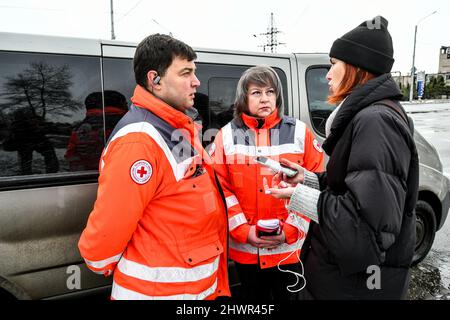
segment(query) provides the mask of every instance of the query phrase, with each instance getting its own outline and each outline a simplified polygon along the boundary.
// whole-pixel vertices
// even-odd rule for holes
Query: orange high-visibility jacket
[[[263,177],[266,177],[270,185],[273,175],[273,171],[253,161],[258,156],[265,156],[277,161],[284,158],[297,163],[310,171],[323,171],[324,158],[323,152],[314,136],[303,122],[286,116],[280,117],[274,112],[264,120],[263,125],[259,124],[257,119],[244,114],[238,119],[234,119],[220,130],[209,150],[215,162],[216,171],[223,188],[228,209],[228,219],[230,236],[229,251],[229,258],[243,264],[257,264],[259,257],[260,268],[267,268],[275,266],[282,260],[287,259],[280,264],[297,263],[296,253],[300,254],[300,250],[309,227],[310,219],[300,214],[293,212],[289,214],[285,207],[285,202],[266,194],[263,185]],[[255,225],[259,219],[272,219],[277,218],[284,222],[284,230],[287,242],[274,249],[259,249],[249,244],[247,240],[251,225]]]
[[[128,112],[119,122],[111,135],[100,161],[100,171],[98,193],[94,208],[79,241],[79,249],[89,268],[95,272],[108,275],[114,272],[111,299],[213,299],[218,296],[230,296],[227,269],[227,220],[225,206],[220,194],[214,175],[213,161],[202,147],[195,124],[189,117],[161,101],[138,85],[132,99],[133,104]]]

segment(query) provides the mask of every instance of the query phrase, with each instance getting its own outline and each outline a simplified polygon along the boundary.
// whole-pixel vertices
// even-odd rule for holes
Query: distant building
[[[445,80],[446,74],[444,73],[428,73],[430,74],[426,74],[426,83],[428,84],[431,80],[433,78],[438,78],[440,76],[444,77]],[[448,80],[447,83],[448,85]]]
[[[445,80],[447,85],[450,85],[450,46],[442,46],[440,50],[439,61],[438,75],[442,75],[443,76]]]
[[[395,72],[391,72],[393,80],[396,82],[401,89],[407,87],[411,82],[411,78],[410,74],[404,75],[403,75],[398,71],[393,71]]]
[[[438,73],[425,73],[425,83],[428,84],[432,78],[436,78],[441,76],[445,79],[446,85],[450,86],[450,46],[441,46],[439,56],[439,64]],[[391,73],[394,80],[399,86],[401,89],[406,88],[411,84],[411,74],[407,73],[406,75],[402,75],[400,71],[392,71]],[[416,81],[417,73],[416,73],[414,82],[416,86]],[[417,72],[420,70],[416,70]]]

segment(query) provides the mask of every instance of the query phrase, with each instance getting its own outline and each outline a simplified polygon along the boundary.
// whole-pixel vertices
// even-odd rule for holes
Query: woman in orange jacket
[[[314,136],[303,122],[283,115],[283,98],[281,81],[273,69],[266,66],[257,66],[247,70],[242,76],[238,84],[235,102],[235,118],[220,130],[210,150],[218,176],[224,190],[228,209],[228,219],[230,236],[229,255],[234,262],[242,285],[243,298],[287,300],[296,296],[292,293],[302,286],[288,286],[296,283],[292,274],[301,275],[301,267],[299,263],[300,251],[309,226],[309,219],[297,213],[288,213],[283,201],[274,198],[264,193],[263,178],[271,179],[274,174],[271,170],[255,162],[255,157],[264,156],[278,161],[282,157],[296,162],[311,171],[321,171],[323,167],[323,152]],[[269,220],[280,223],[279,234],[266,236],[257,233],[256,223],[260,220]]]

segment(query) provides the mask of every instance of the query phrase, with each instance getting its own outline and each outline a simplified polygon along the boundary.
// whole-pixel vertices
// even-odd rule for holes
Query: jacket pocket
[[[215,212],[216,212],[217,208],[216,197],[213,191],[208,193],[202,196],[205,210],[205,214],[209,214]]]
[[[182,253],[183,258],[186,263],[192,266],[211,260],[211,262],[215,262],[213,258],[215,258],[220,255],[223,251],[223,247],[220,241],[216,239],[216,241],[210,243],[194,249]]]

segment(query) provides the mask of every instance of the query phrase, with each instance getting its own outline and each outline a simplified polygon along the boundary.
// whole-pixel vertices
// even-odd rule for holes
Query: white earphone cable
[[[304,238],[302,242],[300,239],[301,234],[299,229],[297,227],[298,239],[298,248],[296,248],[286,257],[278,262],[277,267],[279,271],[292,274],[296,277],[296,281],[293,285],[288,285],[286,288],[289,292],[294,293],[300,292],[302,290],[306,287],[306,279],[304,276],[304,267],[299,255],[299,252],[305,240]],[[283,262],[290,258],[294,253],[295,253],[300,264],[301,268],[301,272],[300,273],[290,270],[280,268],[282,262]],[[304,233],[304,237],[305,239],[309,228],[309,225],[305,226],[305,221],[296,214],[288,210],[288,213],[291,218],[295,220],[294,225],[299,226],[303,229]],[[291,289],[296,287],[299,283],[301,278],[303,281],[303,285],[298,289]]]

